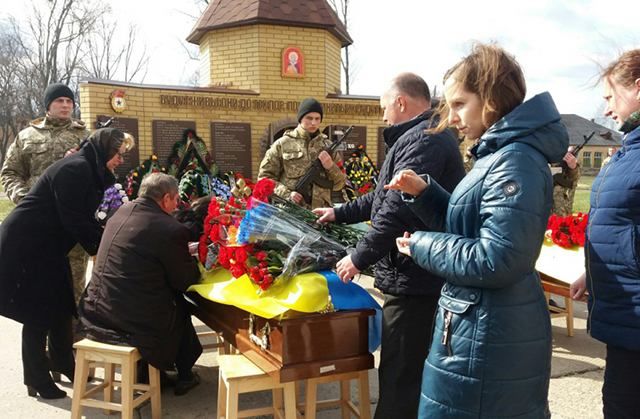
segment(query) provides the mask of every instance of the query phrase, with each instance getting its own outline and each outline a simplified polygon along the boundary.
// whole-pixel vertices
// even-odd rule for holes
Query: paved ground
[[[563,318],[552,319],[554,337],[552,375],[550,391],[550,407],[554,418],[576,418],[585,419],[602,417],[601,390],[605,350],[603,345],[585,335],[585,324],[586,306],[580,303],[576,305],[575,337],[567,337]],[[70,414],[71,398],[49,401],[27,397],[22,381],[22,371],[20,359],[20,325],[0,316],[0,378],[0,418],[68,418]],[[202,379],[202,384],[183,397],[175,397],[171,391],[162,392],[163,418],[214,418],[216,411],[217,377],[216,352],[203,354],[196,367]],[[255,407],[268,404],[271,393],[263,392],[241,396],[241,407]],[[377,401],[378,391],[376,369],[370,372],[370,385],[373,410]],[[337,384],[327,384],[320,387],[319,398],[337,397]],[[318,419],[341,418],[337,409],[319,412]],[[105,418],[101,411],[93,409],[84,409],[88,418]],[[149,405],[142,407],[139,417],[146,418],[150,417]],[[62,386],[70,396],[72,385],[63,379]]]

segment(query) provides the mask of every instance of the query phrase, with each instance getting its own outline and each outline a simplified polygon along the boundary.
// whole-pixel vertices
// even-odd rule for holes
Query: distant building
[[[608,128],[574,114],[562,114],[561,117],[568,130],[570,139],[570,145],[577,146],[581,145],[585,139],[595,132],[594,136],[590,140],[582,149],[577,156],[580,163],[585,171],[589,172],[591,170],[595,171],[599,170],[602,165],[603,160],[607,157],[607,152],[608,148],[613,147],[617,148],[621,146],[622,136],[619,132]]]
[[[255,177],[261,159],[272,142],[297,124],[296,114],[299,103],[305,97],[316,97],[324,107],[323,129],[331,137],[342,128],[351,125],[356,127],[347,141],[349,149],[365,144],[368,154],[379,164],[385,152],[381,136],[383,125],[378,96],[341,95],[341,49],[353,43],[344,26],[326,0],[216,0],[210,2],[186,40],[199,46],[200,68],[200,86],[174,86],[125,83],[106,80],[85,80],[80,83],[82,118],[92,124],[115,116],[113,126],[129,132],[138,138],[138,145],[119,169],[121,175],[137,165],[153,152],[164,165],[175,141],[179,140],[185,128],[195,129],[205,142],[221,172],[232,170],[251,178]]]

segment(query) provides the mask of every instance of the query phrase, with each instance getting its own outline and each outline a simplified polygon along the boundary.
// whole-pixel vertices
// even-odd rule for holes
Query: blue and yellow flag
[[[364,309],[376,309],[376,315],[369,318],[369,352],[375,351],[380,343],[381,335],[382,311],[379,305],[364,288],[353,282],[345,283],[341,282],[335,273],[331,271],[312,272],[298,275],[287,281],[278,281],[266,291],[258,293],[256,286],[246,274],[238,278],[233,278],[230,272],[224,269],[216,269],[208,272],[203,271],[201,283],[191,286],[188,291],[194,291],[203,297],[212,301],[234,306],[259,316],[270,319],[278,316],[289,310],[310,313],[319,312],[325,310],[332,305],[335,310]]]

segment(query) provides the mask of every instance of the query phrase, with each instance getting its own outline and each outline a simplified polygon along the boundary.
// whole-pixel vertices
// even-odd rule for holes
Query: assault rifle
[[[583,135],[584,141],[583,143],[574,148],[571,152],[575,157],[577,157],[582,148],[590,141],[595,134],[595,131],[593,131],[589,136]]]
[[[108,127],[114,122],[115,118],[116,117],[112,117],[105,121],[97,121],[96,124],[96,129],[106,128]]]
[[[566,188],[573,188],[573,182],[570,177],[565,174],[565,172],[568,168],[567,162],[563,160],[560,165],[562,168],[562,172],[554,174],[553,177],[554,184],[556,184]],[[582,148],[592,139],[595,134],[594,130],[589,136],[583,135],[584,141],[569,152],[575,157],[577,157]]]
[[[297,182],[294,188],[294,190],[302,195],[305,201],[310,204],[311,203],[312,189],[312,183],[326,189],[333,189],[333,182],[325,177],[321,177],[320,173],[324,171],[321,161],[317,158],[307,169],[304,174]],[[354,127],[350,126],[343,134],[340,138],[335,141],[323,151],[327,151],[331,155],[345,140],[352,131]]]

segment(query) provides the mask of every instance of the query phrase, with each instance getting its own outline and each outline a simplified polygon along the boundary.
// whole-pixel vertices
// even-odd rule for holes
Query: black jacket
[[[142,197],[120,207],[107,223],[97,256],[91,280],[84,293],[79,306],[80,318],[86,336],[107,343],[133,345],[140,350],[143,358],[156,367],[163,369],[169,368],[175,360],[183,331],[190,318],[181,294],[190,286],[197,282],[200,276],[196,261],[188,253],[189,230],[160,208],[156,202],[149,198]],[[192,354],[196,360],[200,352]]]
[[[69,263],[67,257],[69,250],[78,242],[91,255],[96,254],[103,229],[96,220],[95,213],[103,196],[104,189],[114,183],[114,177],[106,168],[105,156],[90,142],[86,142],[84,147],[74,155],[57,161],[46,170],[33,187],[0,226],[0,314],[20,322],[48,326],[51,320],[58,320],[76,313]]]
[[[428,229],[403,201],[398,191],[388,191],[383,188],[399,170],[410,169],[421,175],[428,174],[447,190],[451,192],[464,176],[465,172],[455,136],[448,130],[438,134],[430,135],[424,131],[430,126],[431,110],[411,120],[386,128],[384,132],[384,139],[389,150],[382,166],[375,191],[336,209],[336,222],[352,223],[371,220],[371,228],[366,235],[357,245],[355,251],[351,256],[355,266],[360,270],[375,264],[375,286],[385,293],[396,295],[439,295],[444,280],[418,267],[410,257],[406,257],[397,251],[395,240],[406,231],[411,233]]]

